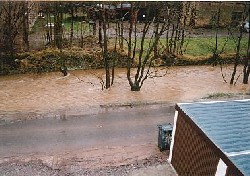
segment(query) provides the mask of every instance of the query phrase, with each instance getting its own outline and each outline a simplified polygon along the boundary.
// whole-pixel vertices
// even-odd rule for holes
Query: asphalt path
[[[103,113],[86,115],[70,116],[64,116],[63,118],[53,119],[35,119],[5,124],[0,126],[0,159],[16,156],[23,156],[31,154],[52,154],[58,152],[78,150],[82,148],[87,149],[85,148],[124,146],[139,144],[155,143],[157,146],[157,141],[158,129],[156,125],[166,123],[173,123],[174,111],[174,106],[169,104],[163,105],[148,105],[144,106],[120,108],[110,109]]]

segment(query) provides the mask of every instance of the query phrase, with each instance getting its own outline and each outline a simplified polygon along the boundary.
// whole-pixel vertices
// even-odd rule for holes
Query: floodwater
[[[69,71],[69,75],[64,78],[60,72],[46,73],[40,75],[31,74],[4,76],[0,77],[0,120],[9,117],[14,119],[18,115],[19,118],[37,118],[47,116],[56,116],[63,117],[66,115],[77,115],[82,114],[97,113],[112,105],[116,105],[148,103],[170,102],[174,103],[181,102],[194,101],[213,93],[250,93],[250,86],[241,84],[242,74],[235,87],[223,81],[219,67],[203,66],[187,66],[185,67],[172,67],[168,69],[159,70],[157,74],[162,75],[167,71],[166,75],[162,77],[149,78],[145,82],[140,92],[131,92],[126,76],[126,70],[120,68],[115,70],[115,81],[113,86],[107,90],[102,90],[101,79],[104,78],[104,69],[86,71],[82,70],[74,71]],[[223,71],[229,83],[232,70],[232,66],[227,66]],[[239,72],[243,69],[239,67]]]

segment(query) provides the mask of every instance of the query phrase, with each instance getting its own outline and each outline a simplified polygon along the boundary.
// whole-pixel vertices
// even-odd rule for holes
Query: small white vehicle
[[[249,32],[249,22],[247,21],[243,23],[244,30],[247,32]]]

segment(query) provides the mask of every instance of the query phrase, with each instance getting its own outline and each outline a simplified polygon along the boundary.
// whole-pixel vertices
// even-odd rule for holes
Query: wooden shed
[[[250,102],[249,98],[244,100],[224,101],[203,102],[193,103],[181,103],[176,105],[176,109],[175,118],[172,136],[172,141],[170,149],[169,161],[179,175],[184,176],[229,176],[241,176],[243,175],[250,176]]]

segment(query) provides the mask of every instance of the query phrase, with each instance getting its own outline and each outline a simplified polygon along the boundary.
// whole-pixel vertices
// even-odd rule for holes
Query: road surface
[[[174,109],[173,105],[163,105],[151,106],[148,105],[140,107],[128,107],[113,111],[108,109],[105,113],[80,116],[64,116],[58,119],[38,119],[22,121],[1,125],[0,130],[0,159],[12,157],[39,154],[44,154],[48,155],[68,151],[74,151],[84,149],[101,148],[136,145],[153,144],[157,145],[157,139],[158,131],[157,124],[168,123],[166,122],[173,123]]]

